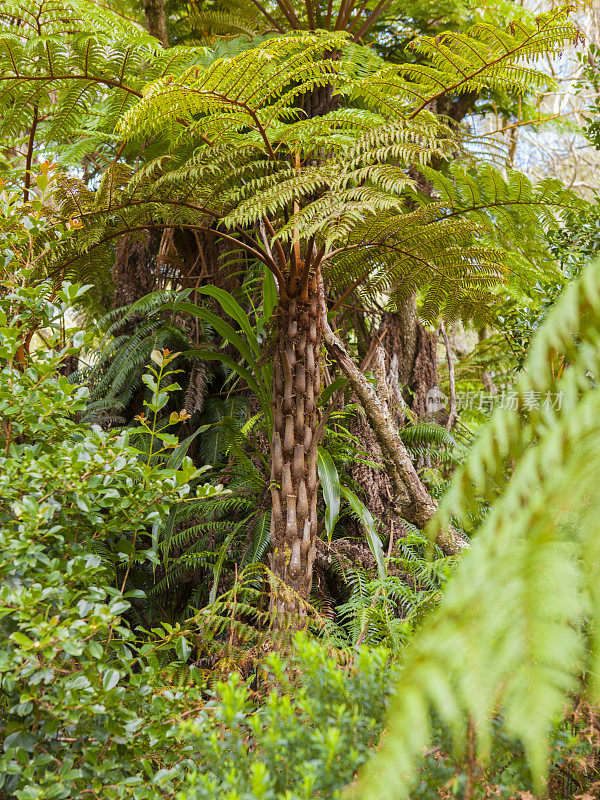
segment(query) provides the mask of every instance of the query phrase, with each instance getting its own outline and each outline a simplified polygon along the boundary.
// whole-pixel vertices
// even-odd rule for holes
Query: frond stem
[[[81,80],[104,85],[114,88],[121,89],[139,98],[142,98],[142,94],[136,90],[118,81],[107,78],[87,75],[60,74],[60,75],[53,74],[53,75],[26,76],[22,75],[6,76],[0,76],[0,81],[25,81],[29,82],[34,81],[49,82],[67,80]]]
[[[251,0],[254,5],[263,15],[276,29],[279,33],[284,33],[285,29],[281,25],[267,10],[258,0]]]
[[[31,172],[36,131],[39,119],[38,114],[38,108],[36,104],[33,109],[33,116],[28,143],[26,159],[24,182],[23,201],[27,202],[29,198],[29,192],[31,184]]]
[[[391,4],[391,0],[381,0],[376,7],[363,22],[359,29],[353,37],[353,41],[359,40],[375,23]]]
[[[184,223],[178,223],[176,227],[211,233],[237,245],[265,264],[282,286],[285,286],[283,273],[271,259],[259,248],[244,243],[220,230],[204,226]],[[173,229],[173,224],[153,223],[148,223],[143,225],[127,226],[104,237],[90,246],[89,251],[117,237],[136,231],[154,229],[158,230]],[[60,265],[65,268],[76,262],[82,256],[79,254]],[[251,237],[247,237],[256,245],[255,240]]]

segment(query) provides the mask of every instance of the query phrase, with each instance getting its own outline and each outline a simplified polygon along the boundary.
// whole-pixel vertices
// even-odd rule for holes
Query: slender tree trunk
[[[168,39],[165,8],[164,4],[164,0],[144,0],[144,11],[146,28],[150,34],[160,41],[164,48],[168,47]]]
[[[399,435],[385,400],[380,398],[363,374],[353,362],[342,343],[335,335],[328,324],[324,321],[324,341],[329,352],[336,360],[364,409],[390,468],[390,473],[397,495],[395,503],[400,516],[420,528],[424,528],[437,510],[437,505],[418,475],[407,450]],[[453,528],[439,532],[437,543],[446,554],[453,555],[458,553],[468,546],[466,540]]]
[[[308,600],[311,590],[317,528],[317,447],[321,432],[318,424],[317,405],[321,380],[320,354],[322,343],[322,323],[318,290],[319,276],[316,271],[309,278],[308,290],[295,297],[282,299],[277,312],[273,378],[273,436],[271,444],[272,471],[271,476],[272,511],[271,534],[271,566],[273,573],[293,591],[287,593],[283,586],[274,587],[271,606],[278,612],[302,613],[302,600]]]
[[[417,329],[419,323],[415,295],[413,294],[402,302],[397,311],[383,318],[382,324],[386,324],[386,334],[383,338],[382,345],[387,350],[390,358],[396,355],[398,362],[398,379],[400,384],[404,389],[408,387],[411,381],[417,350]]]

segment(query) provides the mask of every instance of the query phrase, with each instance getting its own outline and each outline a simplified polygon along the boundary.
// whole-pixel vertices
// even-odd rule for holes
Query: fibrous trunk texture
[[[148,233],[143,238],[124,235],[117,240],[115,262],[111,270],[111,276],[115,289],[113,301],[113,308],[118,308],[129,305],[152,291],[155,283],[156,237]]]
[[[164,0],[144,0],[144,8],[146,28],[151,35],[158,39],[165,48],[168,47],[168,37],[166,23],[166,15],[165,11]]]
[[[385,527],[389,529],[389,524],[394,516],[392,505],[396,492],[386,465],[388,460],[384,456],[380,446],[369,422],[363,414],[357,414],[353,417],[351,432],[358,440],[360,448],[367,454],[368,461],[376,466],[367,463],[361,458],[355,460],[349,467],[350,476],[361,489],[361,497],[374,518],[382,521]],[[353,532],[357,536],[361,536],[361,527],[358,521],[351,519],[347,521],[346,529]],[[361,402],[354,395],[349,402]]]
[[[371,385],[350,357],[341,341],[337,338],[327,323],[324,321],[324,340],[329,353],[334,357],[364,409],[390,468],[391,477],[397,494],[396,503],[401,516],[419,528],[424,528],[437,510],[437,505],[418,475],[407,450],[398,433],[385,399],[380,399]],[[458,553],[466,547],[467,543],[455,529],[449,529],[438,533],[437,543],[446,554],[453,555]]]
[[[317,449],[319,434],[317,408],[321,380],[320,353],[322,338],[322,323],[319,305],[318,275],[311,275],[309,297],[282,298],[278,309],[273,372],[273,435],[271,445],[271,475],[272,513],[271,532],[271,569],[293,592],[279,591],[274,587],[272,604],[274,611],[302,613],[302,600],[308,600],[311,590],[317,528]]]
[[[317,401],[320,393],[321,375],[320,353],[322,345],[321,278],[318,265],[307,268],[314,255],[312,245],[308,245],[305,254],[306,263],[300,260],[300,242],[296,239],[291,248],[294,264],[284,265],[282,256],[279,263],[290,285],[279,287],[279,303],[277,311],[272,390],[273,418],[273,435],[271,443],[271,484],[272,506],[270,563],[272,571],[280,584],[271,589],[271,610],[279,614],[290,613],[301,617],[311,592],[317,533],[317,449],[323,428],[318,423]],[[312,118],[326,114],[340,105],[340,96],[334,95],[331,84],[308,91],[300,100],[303,116]],[[321,163],[326,157],[325,150],[318,150],[309,163]],[[323,56],[336,60],[340,54],[333,52]]]
[[[307,118],[312,118],[325,115],[333,110],[340,107],[340,97],[333,94],[333,87],[329,84],[316,87],[316,88],[302,96],[302,100],[301,104]]]
[[[384,328],[383,337],[379,332],[378,337],[385,352],[385,365],[388,385],[402,395],[414,414],[420,418],[428,413],[427,399],[430,391],[438,388],[437,353],[436,349],[437,341],[435,334],[429,333],[418,318],[415,297],[411,296],[402,303],[398,311],[387,314],[382,320],[380,331]]]

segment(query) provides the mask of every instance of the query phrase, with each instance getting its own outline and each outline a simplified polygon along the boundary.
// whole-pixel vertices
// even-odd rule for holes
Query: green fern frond
[[[445,592],[443,604],[414,639],[406,653],[384,757],[376,766],[377,790],[366,795],[382,797],[381,788],[390,779],[390,796],[406,796],[408,789],[396,776],[410,773],[430,731],[429,706],[441,715],[445,725],[458,737],[467,716],[473,720],[483,752],[490,742],[492,713],[501,708],[507,731],[525,745],[533,772],[540,779],[545,769],[549,734],[569,692],[575,689],[584,670],[591,690],[598,697],[600,639],[599,540],[596,532],[600,498],[597,488],[600,399],[596,378],[600,373],[600,263],[596,262],[568,287],[536,335],[525,369],[516,382],[517,409],[497,409],[474,445],[470,458],[456,473],[430,533],[452,520],[470,529],[479,514],[482,497],[492,505]],[[552,368],[558,353],[565,356],[570,366],[560,373]],[[506,469],[509,459],[517,468]]]

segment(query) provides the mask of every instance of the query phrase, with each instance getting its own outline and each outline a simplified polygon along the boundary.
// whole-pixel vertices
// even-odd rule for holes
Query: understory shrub
[[[186,778],[185,785],[177,795],[177,800],[209,800],[213,798],[232,800],[308,800],[319,797],[336,800],[377,743],[384,723],[388,696],[394,683],[385,649],[359,649],[350,668],[344,669],[319,642],[303,637],[297,637],[292,657],[287,660],[274,653],[265,658],[266,680],[273,685],[266,697],[257,696],[234,675],[217,685],[214,696],[194,722],[186,727],[197,752],[197,766]]]

